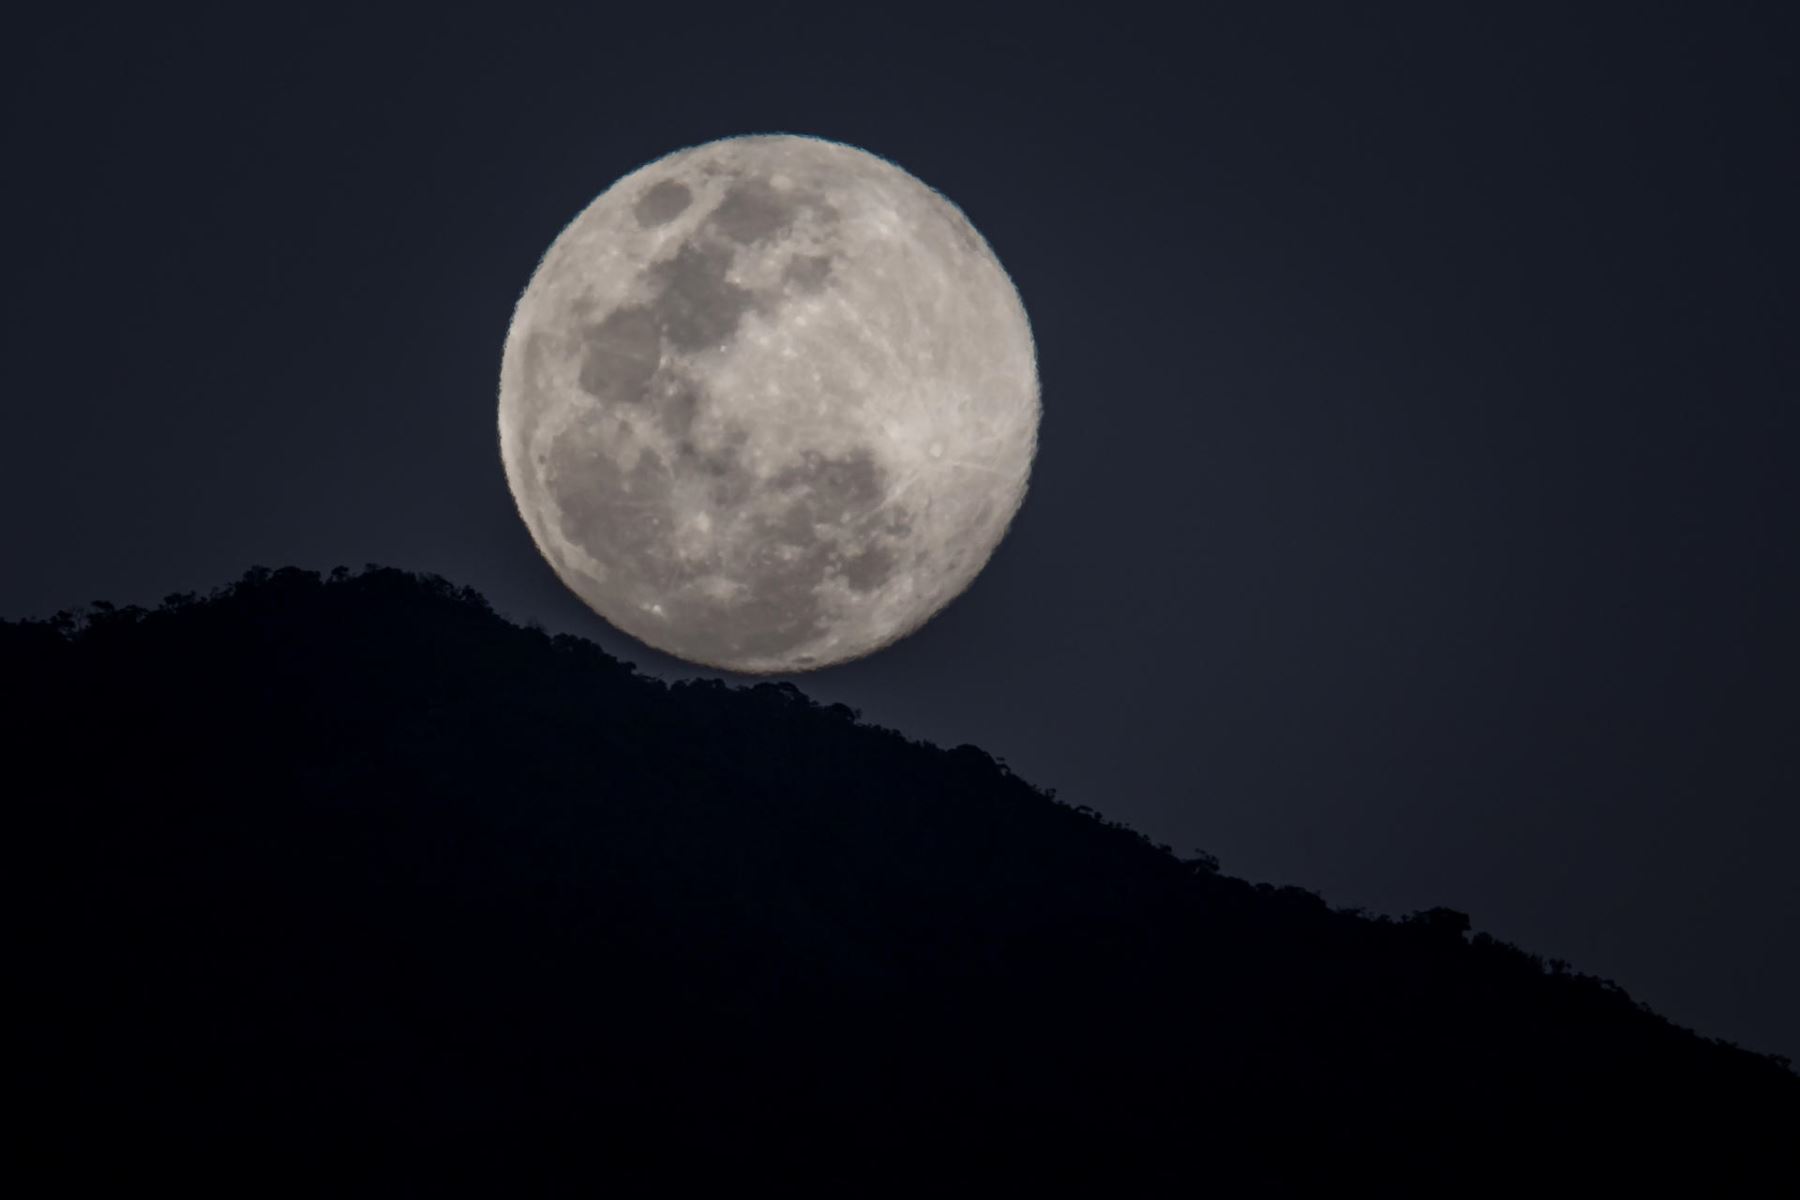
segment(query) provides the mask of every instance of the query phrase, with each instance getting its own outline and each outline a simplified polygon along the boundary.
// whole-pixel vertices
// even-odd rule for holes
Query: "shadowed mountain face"
[[[157,1178],[219,1172],[245,1194],[378,1156],[405,1180],[470,1185],[484,1167],[569,1188],[614,1174],[828,1174],[854,1181],[959,1178],[972,1157],[1016,1181],[1097,1176],[1272,1187],[1357,1181],[1460,1192],[1574,1167],[1616,1184],[1688,1177],[1728,1188],[1781,1160],[1800,1121],[1800,1082],[1780,1063],[1678,1030],[1613,988],[1468,931],[1467,917],[1441,909],[1396,922],[1332,910],[1308,892],[1245,884],[1054,799],[970,747],[938,750],[813,703],[788,685],[657,684],[582,641],[513,626],[444,581],[375,568],[355,576],[258,571],[207,598],[1,628],[14,966],[30,1154],[77,1172]]]

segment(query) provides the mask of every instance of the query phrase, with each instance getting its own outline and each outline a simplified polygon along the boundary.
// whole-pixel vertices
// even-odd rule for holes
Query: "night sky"
[[[1394,913],[1447,904],[1496,936],[1617,982],[1675,1021],[1756,1049],[1800,1057],[1800,658],[1796,408],[1800,393],[1798,22],[1791,6],[1366,6],[1254,4],[1167,20],[1111,4],[1023,23],[974,10],[756,4],[718,15],[669,4],[375,17],[233,5],[193,16],[77,10],[13,27],[5,86],[6,418],[0,486],[0,616],[44,615],[98,598],[143,604],[228,582],[249,566],[395,564],[474,585],[508,615],[579,633],[667,679],[701,674],[615,633],[560,585],[516,514],[500,465],[495,420],[500,353],[515,299],[559,229],[620,175],[675,149],[735,133],[796,132],[842,140],[893,160],[961,205],[1012,275],[1034,324],[1045,409],[1033,485],[1010,535],[970,590],[919,633],[870,659],[795,681],[914,737],[983,746],[1030,780],[1245,877],[1317,889],[1330,903]]]

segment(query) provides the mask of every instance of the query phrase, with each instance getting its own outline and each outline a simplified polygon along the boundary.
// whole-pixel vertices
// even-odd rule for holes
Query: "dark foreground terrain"
[[[1520,1181],[1547,1195],[1583,1182],[1785,1191],[1800,1123],[1800,1081],[1783,1064],[1676,1028],[1610,986],[1469,931],[1467,917],[1440,909],[1395,922],[1331,909],[1310,892],[1249,885],[1056,800],[969,746],[938,750],[813,703],[788,685],[657,684],[584,642],[513,626],[444,581],[374,568],[357,576],[258,571],[209,597],[1,628],[11,978],[15,1161],[75,1192],[103,1175],[255,1196],[294,1186],[395,1195],[581,1193],[614,1175],[668,1182],[810,1174],[872,1187],[888,1182],[1114,1185],[1156,1179],[1187,1192],[1418,1190],[1456,1196]]]

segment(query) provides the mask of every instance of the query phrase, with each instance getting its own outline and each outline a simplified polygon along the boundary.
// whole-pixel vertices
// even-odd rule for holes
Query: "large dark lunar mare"
[[[728,246],[690,241],[679,249],[672,259],[653,268],[650,275],[660,289],[652,308],[658,329],[668,344],[678,351],[692,351],[721,348],[733,337],[744,314],[754,306],[753,293],[729,282],[726,276],[736,253]]]
[[[1053,799],[971,746],[941,751],[810,701],[790,685],[659,684],[580,640],[511,626],[468,590],[386,569],[336,577],[259,570],[208,598],[176,597],[158,611],[98,608],[86,622],[0,623],[7,826],[0,862],[7,884],[12,1167],[70,1194],[121,1194],[149,1179],[180,1179],[185,1194],[585,1195],[624,1173],[734,1187],[756,1177],[832,1181],[856,1195],[899,1180],[989,1179],[1002,1189],[1334,1195],[1376,1179],[1385,1195],[1537,1194],[1591,1182],[1604,1194],[1768,1195],[1792,1169],[1800,1083],[1783,1064],[1680,1031],[1612,987],[1469,930],[1469,918],[1440,908],[1397,922],[1334,910],[1303,890],[1250,885]]]

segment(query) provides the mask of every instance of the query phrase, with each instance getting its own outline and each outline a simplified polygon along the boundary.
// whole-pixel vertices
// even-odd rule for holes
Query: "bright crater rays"
[[[511,490],[536,543],[563,581],[610,623],[655,648],[693,662],[746,672],[803,671],[863,656],[915,630],[967,587],[991,556],[1025,496],[1040,412],[1034,345],[1019,296],[987,244],[952,203],[892,163],[846,145],[797,136],[731,138],[678,152],[624,177],[586,208],[554,242],[520,299],[506,343],[500,390],[500,446]]]

